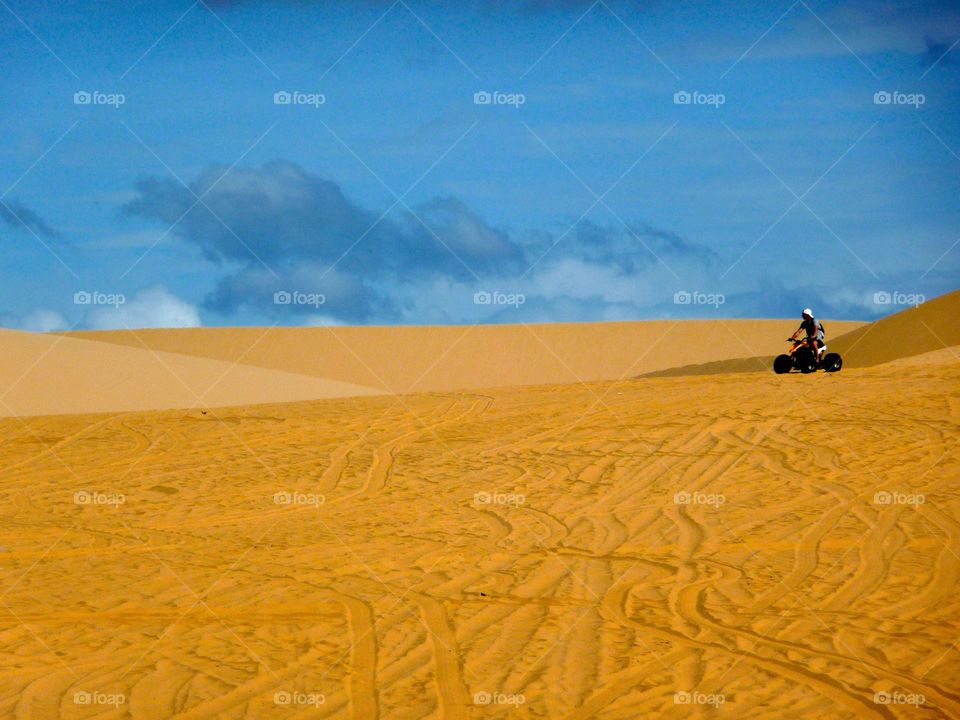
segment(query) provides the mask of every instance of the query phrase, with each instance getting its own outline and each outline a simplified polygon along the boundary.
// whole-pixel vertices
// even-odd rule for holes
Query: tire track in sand
[[[464,685],[457,643],[454,631],[445,607],[442,602],[421,593],[409,594],[420,606],[422,618],[429,632],[435,664],[435,682],[438,695],[441,717],[451,720],[465,720],[468,716],[468,694]]]
[[[349,706],[350,716],[356,720],[372,720],[378,717],[377,684],[376,679],[377,651],[372,612],[369,606],[362,600],[330,590],[327,595],[341,603],[345,607],[351,638],[351,673],[348,679]],[[282,668],[258,675],[228,692],[173,716],[173,720],[203,720],[225,712],[237,706],[268,695],[270,691],[277,688],[278,681],[290,680],[303,670],[310,669],[328,653],[324,648],[313,648]],[[329,709],[325,703],[322,708]]]

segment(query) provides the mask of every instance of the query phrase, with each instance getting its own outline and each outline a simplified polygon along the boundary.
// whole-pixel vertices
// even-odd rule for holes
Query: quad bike
[[[788,338],[787,342],[792,342],[793,346],[789,353],[777,356],[774,361],[774,371],[778,374],[788,373],[795,369],[803,373],[811,373],[819,369],[829,372],[838,372],[842,366],[842,357],[837,353],[827,353],[825,344],[818,354],[807,338],[799,339]]]

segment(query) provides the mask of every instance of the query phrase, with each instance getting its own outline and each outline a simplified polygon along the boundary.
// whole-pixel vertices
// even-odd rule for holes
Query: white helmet
[[[803,309],[802,313],[804,316],[808,316],[812,318],[814,317],[813,311],[809,308],[804,308],[806,309]]]

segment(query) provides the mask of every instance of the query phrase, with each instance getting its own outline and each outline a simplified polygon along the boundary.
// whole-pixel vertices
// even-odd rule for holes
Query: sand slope
[[[860,366],[870,366],[931,351],[939,350],[944,347],[960,344],[960,290],[927,301],[918,307],[904,310],[852,331],[837,339],[831,348],[843,354],[845,363]]]
[[[232,406],[256,403],[374,394],[376,390],[338,381],[274,371],[227,362],[87,341],[83,339],[0,330],[0,414],[21,416],[173,408]]]
[[[0,613],[0,716],[22,718],[537,718],[633,720],[640,717],[832,718],[960,717],[960,649],[955,645],[960,607],[960,501],[957,497],[960,363],[942,351],[905,362],[815,376],[763,373],[324,401],[227,409],[208,415],[168,411],[118,415],[0,419],[0,464],[4,469],[0,559],[5,581]],[[120,708],[77,706],[76,693],[124,696]],[[74,503],[77,491],[103,500],[123,493],[123,504]],[[877,703],[884,691],[915,700],[919,707]],[[302,493],[301,504],[276,504],[276,493]]]
[[[940,350],[960,343],[960,290],[935,298],[915,308],[906,309],[849,331],[839,323],[826,323],[828,350],[841,353],[844,359],[844,367],[867,367]],[[685,364],[642,374],[639,377],[671,377],[764,371],[772,367],[774,354],[730,359],[718,359],[703,363]],[[785,352],[790,345],[784,343],[776,353]]]
[[[791,320],[688,320],[668,321],[479,326],[299,328],[215,328],[90,332],[74,333],[70,336],[231,361],[242,357],[244,364],[330,378],[399,393],[616,379],[682,365],[777,352],[798,323]],[[860,322],[831,322],[835,333],[862,326]]]

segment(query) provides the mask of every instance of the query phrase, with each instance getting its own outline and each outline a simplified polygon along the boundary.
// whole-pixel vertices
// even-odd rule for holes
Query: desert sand
[[[795,330],[800,320],[678,320],[668,321],[470,326],[394,327],[230,328],[81,332],[69,336],[235,362],[308,375],[314,375],[396,393],[474,389],[494,387],[617,379],[682,365],[778,353],[785,346],[783,339]],[[825,320],[835,337],[863,326],[860,322]]]
[[[340,381],[260,368],[235,361],[229,362],[157,351],[145,347],[137,348],[110,346],[77,338],[0,330],[0,416],[84,413],[153,409],[231,406],[302,399],[380,394],[378,390]]]
[[[841,353],[848,367],[867,367],[925,353],[960,344],[960,324],[957,320],[960,309],[960,294],[953,292],[920,305],[885,317],[875,322],[863,324],[857,328],[837,327],[838,323],[827,322],[829,350]],[[774,355],[784,351],[783,346],[767,355],[760,353],[747,357],[715,359],[705,363],[677,364],[671,367],[643,373],[647,377],[658,377],[750,372],[771,366]]]
[[[654,717],[821,718],[960,717],[960,505],[956,441],[960,415],[960,294],[955,293],[835,338],[848,356],[840,374],[775,376],[764,363],[796,325],[792,320],[658,326],[684,341],[650,348],[653,361],[621,348],[630,333],[615,324],[552,327],[550,336],[517,341],[542,327],[520,327],[476,359],[469,345],[445,365],[435,335],[402,328],[378,358],[375,345],[390,329],[275,330],[247,354],[239,337],[254,330],[160,331],[105,337],[3,335],[5,405],[38,410],[0,419],[0,465],[4,470],[0,548],[0,716],[16,718],[623,718]],[[730,328],[736,328],[757,371],[638,379],[634,376],[678,366],[735,361]],[[134,398],[133,411],[78,414],[96,392],[117,403],[141,379],[166,385]],[[264,392],[282,379],[342,397],[263,403]],[[174,387],[155,355],[191,377],[185,409],[168,409]],[[483,371],[486,386],[448,387]]]

